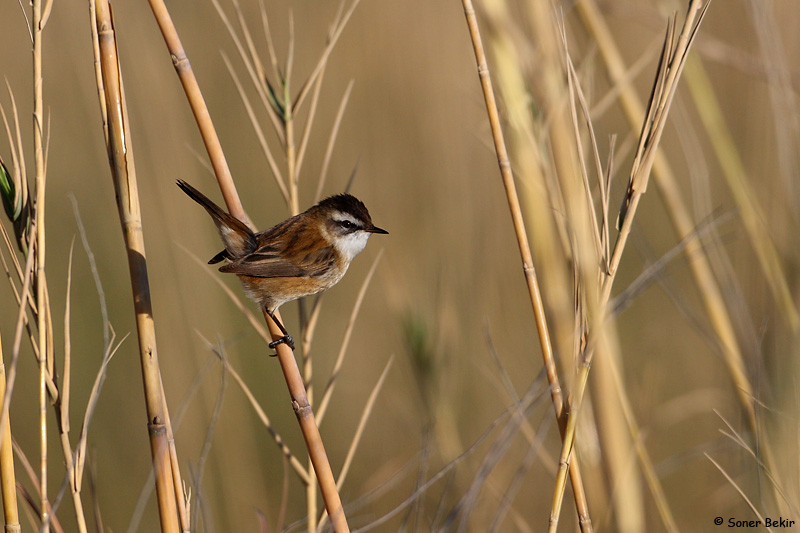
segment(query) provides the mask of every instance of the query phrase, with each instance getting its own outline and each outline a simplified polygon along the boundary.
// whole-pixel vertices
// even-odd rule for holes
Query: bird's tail
[[[203,194],[185,181],[178,179],[176,184],[193,200],[205,208],[214,221],[220,235],[225,246],[225,250],[217,255],[208,262],[211,264],[216,263],[225,258],[233,260],[250,253],[255,250],[257,243],[254,233],[242,222],[225,211]]]

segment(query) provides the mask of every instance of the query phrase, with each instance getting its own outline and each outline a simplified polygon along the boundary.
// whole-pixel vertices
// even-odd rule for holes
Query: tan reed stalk
[[[563,432],[565,418],[563,392],[559,381],[536,272],[533,263],[527,235],[501,126],[497,107],[475,12],[471,0],[462,0],[468,26],[478,67],[478,72],[483,92],[502,179],[506,194],[522,261],[522,266],[533,309],[552,401],[560,428]],[[585,533],[593,530],[587,502],[578,462],[574,461],[568,466],[581,529]]]
[[[646,189],[667,117],[687,55],[709,4],[703,5],[702,0],[691,0],[681,32],[675,43],[675,18],[670,19],[657,74],[629,180],[626,198],[619,217],[620,231],[612,253],[607,274],[602,283],[599,303],[604,312],[603,316],[595,317],[591,325],[589,341],[584,354],[576,386],[570,397],[570,409],[565,437],[561,450],[560,463],[554,494],[549,531],[554,533],[557,529],[566,481],[566,469],[573,450],[577,420],[584,395],[594,351],[607,348],[603,324],[612,286],[616,276],[623,251],[628,239],[639,202]]]
[[[108,154],[122,228],[127,250],[137,327],[153,466],[155,474],[157,499],[162,532],[189,531],[184,508],[181,513],[179,526],[178,506],[183,502],[182,493],[175,492],[181,480],[174,480],[169,449],[169,442],[165,420],[168,415],[161,382],[151,301],[133,152],[116,46],[115,32],[109,5],[106,0],[99,0],[95,12],[101,62],[97,65],[101,72],[103,86],[98,90],[102,105],[105,109]]]
[[[748,425],[755,436],[760,430],[755,408],[755,393],[753,384],[747,375],[742,352],[728,308],[711,267],[708,257],[699,240],[691,238],[684,249],[687,261],[699,289],[698,293],[708,314],[710,324],[719,340],[719,345],[738,399],[745,412]],[[621,54],[595,0],[581,0],[576,7],[587,29],[596,41],[612,82],[619,88],[622,107],[631,125],[637,128],[644,118],[644,107],[632,86]],[[656,154],[653,164],[653,176],[679,239],[684,239],[693,234],[695,227],[690,211],[682,199],[675,175],[667,159],[660,154]],[[696,100],[699,116],[705,123],[720,116],[713,110],[714,102],[707,99],[713,95],[703,89],[703,83],[694,61],[690,57],[687,62],[687,85]],[[743,196],[741,177],[737,175],[739,169],[735,163],[726,160],[721,166],[737,201]],[[778,472],[773,465],[771,448],[768,441],[761,439],[760,449],[766,469]],[[714,145],[718,154],[725,153],[728,147],[724,141],[717,140]],[[758,260],[770,266],[772,260],[769,252],[763,252],[766,259],[760,256]],[[712,137],[719,132],[708,123],[707,128]],[[747,199],[740,209],[747,211],[751,201]],[[772,247],[767,242],[755,247],[756,251],[763,247]],[[785,299],[776,294],[777,300],[783,303]],[[773,267],[764,267],[766,272],[771,272]],[[748,229],[749,234],[760,231]],[[776,496],[776,502],[780,503],[782,499]],[[790,323],[795,320],[789,314]]]
[[[611,368],[621,360],[615,318],[610,316],[605,326],[606,349],[594,369],[594,385],[592,389],[594,421],[598,427],[597,436],[602,446],[602,459],[605,464],[605,474],[613,494],[610,504],[613,508],[617,526],[620,531],[640,531],[644,527],[645,513],[639,474],[635,468],[631,468],[631,452],[637,448],[633,440],[639,432],[635,421],[630,417],[626,419],[623,405],[627,400],[627,391],[614,381]],[[611,161],[607,170],[603,170],[589,107],[569,51],[567,38],[562,24],[562,35],[568,82],[570,104],[576,145],[581,146],[581,132],[578,119],[578,106],[589,135],[588,143],[595,160],[595,174],[598,180],[602,225],[598,228],[592,188],[583,151],[578,147],[577,154],[580,162],[584,189],[588,203],[592,209],[591,218],[600,272],[608,272],[610,255],[609,214],[609,204]],[[664,499],[657,501],[658,509],[668,508]],[[666,513],[665,525],[674,524],[670,513]],[[586,316],[580,315],[581,327],[585,332]],[[662,493],[659,486],[653,492],[657,499]],[[613,142],[609,149],[609,158],[613,158]],[[639,454],[643,462],[647,455]],[[649,465],[643,465],[643,470]]]
[[[39,494],[43,533],[49,533],[49,510],[47,477],[47,405],[46,384],[48,347],[47,342],[47,313],[44,309],[46,298],[45,264],[46,260],[45,245],[45,173],[43,131],[44,125],[42,75],[43,31],[44,30],[42,4],[41,0],[32,0],[33,59],[34,105],[33,118],[36,201],[35,215],[37,219],[36,264],[36,294],[39,343],[38,365],[39,369],[39,386],[40,478]]]
[[[150,4],[167,46],[202,135],[227,207],[231,215],[243,221],[247,220],[236,190],[201,92],[166,6],[162,0],[150,0]],[[336,532],[348,532],[349,529],[333,475],[307,394],[304,382],[291,349],[285,344],[279,344],[276,348],[277,356],[291,397],[293,409],[297,417],[322,494],[327,511],[331,517]],[[284,115],[285,147],[289,166],[288,183],[291,214],[299,213],[299,202],[297,198],[296,163],[292,124],[291,113],[290,100],[285,98],[289,115]],[[264,317],[274,340],[283,337],[283,333],[264,311]],[[284,90],[288,92],[288,84],[284,84]],[[276,312],[276,317],[281,320],[280,314]],[[298,99],[305,94],[302,90]],[[319,75],[319,68],[313,76]],[[317,494],[315,490],[311,499]],[[299,105],[296,99],[295,106]]]
[[[2,493],[4,520],[4,529],[6,533],[17,533],[21,531],[16,493],[16,476],[14,466],[10,424],[8,410],[1,412],[3,431],[1,438],[0,453],[0,486]],[[6,378],[2,347],[2,339],[0,336],[0,397],[4,396],[6,391]]]

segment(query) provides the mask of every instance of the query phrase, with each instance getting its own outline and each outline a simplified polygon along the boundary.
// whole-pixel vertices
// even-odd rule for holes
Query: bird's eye
[[[338,222],[343,228],[348,229],[352,229],[356,227],[354,223],[348,220],[342,220]]]

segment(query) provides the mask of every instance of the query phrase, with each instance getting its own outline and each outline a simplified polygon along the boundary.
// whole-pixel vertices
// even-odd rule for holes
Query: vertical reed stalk
[[[2,495],[5,530],[6,533],[17,533],[21,531],[16,494],[16,479],[13,456],[11,433],[8,410],[2,412],[0,425],[3,429],[0,447],[0,488],[2,488]],[[0,398],[5,397],[6,387],[6,376],[2,350],[2,340],[0,337]],[[21,306],[26,305],[22,301]]]
[[[32,0],[33,64],[34,102],[33,123],[35,168],[36,198],[37,238],[35,250],[36,256],[36,292],[39,345],[38,363],[39,369],[39,413],[40,449],[40,481],[39,494],[41,518],[43,522],[43,533],[49,533],[49,514],[47,462],[47,394],[46,389],[48,344],[47,343],[47,326],[45,262],[45,175],[43,129],[43,103],[42,70],[43,38],[44,23],[41,0]]]
[[[553,405],[562,435],[566,422],[563,393],[558,376],[538,282],[511,167],[500,122],[498,110],[475,12],[471,0],[462,0],[464,10],[472,42],[496,152],[522,262],[523,273],[525,277],[532,305]],[[578,462],[574,460],[570,465],[569,469],[581,530],[585,533],[593,530]]]
[[[158,361],[154,322],[152,310],[137,183],[126,108],[118,59],[115,32],[108,0],[98,0],[96,10],[96,21],[100,55],[100,65],[103,86],[100,92],[101,104],[105,109],[108,153],[128,259],[136,319],[153,466],[155,475],[158,507],[162,532],[180,532],[176,501],[183,498],[175,492],[166,423],[167,414]],[[184,522],[183,529],[188,531],[188,525]]]

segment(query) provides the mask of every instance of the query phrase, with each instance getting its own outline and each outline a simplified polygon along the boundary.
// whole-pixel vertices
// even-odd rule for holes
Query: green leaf
[[[22,210],[22,203],[18,197],[15,184],[1,158],[0,160],[0,193],[7,216],[13,221],[18,219]]]
[[[267,84],[268,91],[267,95],[268,101],[278,115],[282,118],[284,117],[284,107],[281,102],[274,88],[269,80],[265,80]]]

